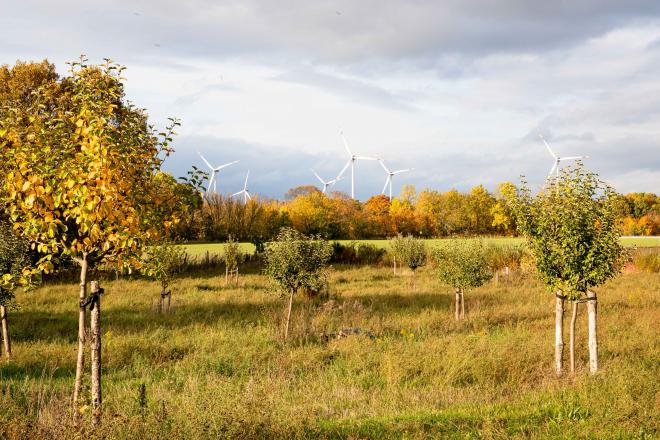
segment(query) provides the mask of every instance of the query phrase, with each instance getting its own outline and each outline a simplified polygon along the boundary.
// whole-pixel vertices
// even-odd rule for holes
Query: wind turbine
[[[331,180],[327,181],[325,181],[312,169],[313,174],[317,177],[318,180],[322,183],[323,187],[322,193],[325,194],[328,188],[333,185],[338,181],[342,179],[342,177],[341,176]]]
[[[545,146],[549,152],[555,160],[553,165],[546,179],[546,181],[551,177],[554,172],[557,179],[559,175],[559,165],[561,161],[570,160],[577,160],[589,158],[589,156],[574,156],[560,157],[555,154],[549,145],[541,134],[539,134],[540,139],[542,140]]]
[[[238,195],[243,194],[244,204],[247,204],[248,199],[252,200],[252,198],[247,187],[248,180],[250,171],[248,169],[246,176],[243,189],[240,191],[233,194],[232,193],[232,197]]]
[[[389,200],[392,201],[392,184],[393,176],[406,172],[414,170],[414,168],[404,169],[393,171],[388,168],[385,164],[385,161],[382,159],[378,159],[381,166],[387,174],[384,186],[381,194],[384,194],[386,189],[389,183]]]
[[[210,171],[211,176],[206,191],[207,195],[211,190],[212,185],[213,187],[213,192],[216,192],[217,176],[220,170],[224,168],[239,162],[240,161],[235,161],[224,164],[217,167],[213,167],[207,159],[198,151],[197,152],[198,154],[207,166],[210,168],[211,172]]]
[[[346,170],[350,165],[351,169],[351,198],[355,199],[354,192],[354,186],[355,162],[358,160],[378,160],[378,158],[372,157],[362,156],[358,156],[354,154],[350,149],[346,140],[342,132],[340,132],[345,148],[349,155],[350,156],[348,161],[337,176],[335,180],[340,180]]]

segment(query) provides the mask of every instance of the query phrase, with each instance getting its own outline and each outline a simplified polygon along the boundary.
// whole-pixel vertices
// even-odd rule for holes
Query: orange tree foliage
[[[83,60],[71,64],[70,76],[59,79],[49,63],[18,64],[12,68],[2,67],[2,98],[0,110],[0,160],[4,179],[0,193],[0,199],[14,224],[14,228],[35,243],[39,252],[46,255],[39,263],[40,270],[52,270],[51,259],[63,253],[91,263],[128,256],[133,263],[142,243],[166,233],[175,222],[174,207],[179,204],[170,191],[159,191],[158,171],[164,159],[172,150],[170,144],[176,120],[161,134],[148,124],[146,113],[125,100],[121,74],[123,68],[108,61],[98,66],[89,66]]]

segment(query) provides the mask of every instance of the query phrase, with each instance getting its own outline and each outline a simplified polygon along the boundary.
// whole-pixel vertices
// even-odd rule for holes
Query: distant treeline
[[[288,191],[283,201],[255,197],[246,204],[240,199],[219,195],[211,195],[197,208],[185,214],[176,231],[177,238],[185,240],[224,241],[231,236],[237,240],[260,244],[273,238],[282,226],[290,226],[305,234],[318,234],[330,239],[373,239],[391,237],[397,234],[410,234],[428,238],[461,235],[515,235],[515,223],[502,195],[516,187],[510,183],[501,183],[493,194],[480,185],[467,192],[461,192],[454,189],[444,192],[427,189],[417,192],[411,184],[404,187],[400,195],[391,201],[385,195],[376,195],[364,202],[357,201],[340,192],[333,192],[326,196],[313,186],[301,186]],[[632,193],[620,196],[620,217],[624,235],[660,235],[660,197],[652,193]]]

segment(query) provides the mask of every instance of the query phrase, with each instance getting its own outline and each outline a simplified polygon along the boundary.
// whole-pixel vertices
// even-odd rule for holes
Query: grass
[[[466,294],[466,321],[453,322],[451,289],[438,283],[429,268],[419,271],[416,292],[408,288],[409,276],[394,276],[387,267],[338,267],[331,273],[331,298],[313,301],[296,298],[291,341],[286,345],[281,339],[285,301],[272,292],[266,279],[258,273],[244,274],[238,286],[224,286],[224,273],[180,279],[174,291],[172,314],[159,316],[153,309],[159,292],[155,283],[139,280],[106,281],[103,302],[105,423],[97,434],[73,429],[67,407],[74,376],[77,320],[76,305],[77,290],[74,284],[49,285],[17,297],[22,307],[10,315],[15,359],[0,363],[0,438],[165,438],[411,438],[653,438],[658,436],[660,352],[657,330],[660,314],[660,274],[627,272],[599,289],[600,373],[593,377],[587,373],[586,316],[581,308],[577,334],[578,371],[575,377],[554,378],[552,365],[554,321],[552,298],[531,275],[516,274],[509,283],[488,285]],[[355,336],[324,342],[320,335],[349,327],[372,331],[378,337]]]
[[[224,251],[224,243],[192,243],[184,245],[185,249],[190,255],[197,256],[204,256],[207,252],[211,255],[216,254],[222,254]],[[628,247],[660,247],[660,237],[622,237],[622,243]],[[483,240],[498,245],[508,245],[523,244],[525,239],[517,237],[488,237]],[[388,248],[388,240],[358,240],[369,243],[382,248]],[[454,239],[430,239],[426,241],[432,246],[442,245]],[[254,246],[250,243],[240,243],[241,251],[245,253],[254,253]],[[342,243],[350,243],[350,240],[336,240]]]

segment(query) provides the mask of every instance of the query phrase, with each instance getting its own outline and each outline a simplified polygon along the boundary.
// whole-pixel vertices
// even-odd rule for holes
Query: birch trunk
[[[570,368],[571,373],[574,374],[575,370],[575,326],[577,317],[578,305],[578,301],[572,301],[572,314],[570,323],[569,344]]]
[[[588,290],[587,292],[588,330],[589,361],[590,373],[595,374],[598,369],[598,349],[597,326],[597,297],[595,292]]]
[[[102,403],[101,372],[101,356],[102,342],[101,319],[101,305],[99,284],[98,281],[91,281],[91,292],[94,296],[90,308],[91,352],[91,374],[92,412],[92,422],[95,427],[101,424]]]
[[[557,376],[561,376],[562,372],[563,352],[564,345],[563,338],[563,329],[564,307],[564,297],[562,296],[563,292],[559,291],[557,293],[555,309],[555,367]]]
[[[290,321],[292,308],[292,304],[293,298],[295,291],[291,289],[288,305],[288,309],[286,322],[285,333],[285,342],[288,338],[288,336],[290,325]]]
[[[458,289],[455,289],[455,320],[458,321],[460,320],[460,315],[461,289],[456,288]]]
[[[6,359],[11,359],[11,344],[8,323],[7,311],[5,306],[0,305],[0,318],[2,330],[3,345]]]
[[[81,269],[80,272],[79,310],[78,331],[78,348],[76,368],[76,373],[73,396],[74,418],[78,418],[78,410],[77,405],[81,388],[84,365],[85,344],[86,332],[85,328],[86,308],[84,304],[86,297],[87,271],[88,267],[87,256],[85,255],[80,262]]]

